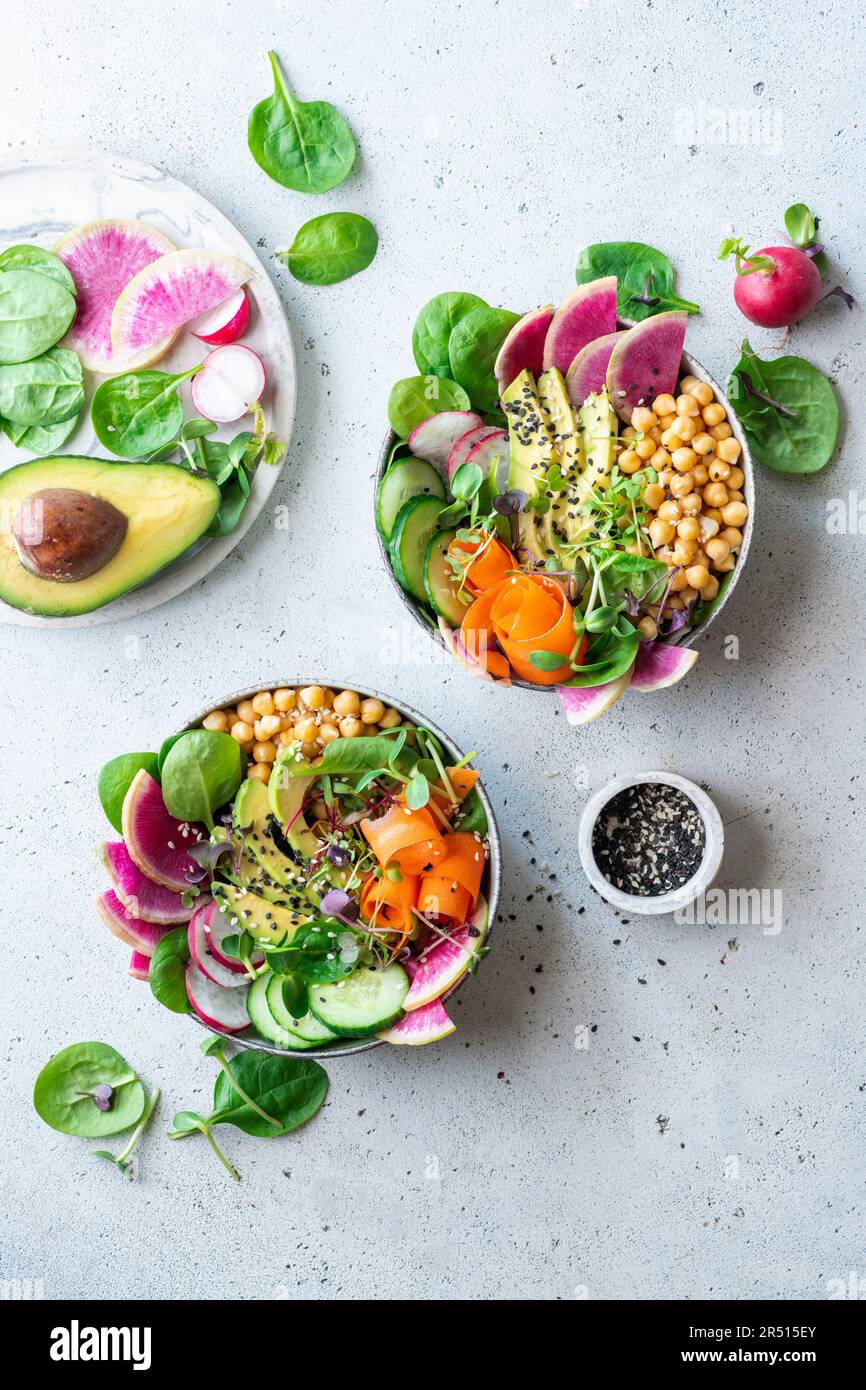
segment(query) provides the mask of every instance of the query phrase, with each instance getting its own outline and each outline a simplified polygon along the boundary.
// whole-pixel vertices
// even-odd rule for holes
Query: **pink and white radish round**
[[[201,315],[189,324],[189,330],[195,337],[211,346],[222,346],[231,344],[241,337],[248,327],[250,318],[250,301],[245,289],[241,288],[232,295],[214,308]]]
[[[191,395],[194,407],[201,416],[216,423],[231,423],[246,415],[260,398],[265,388],[266,374],[263,360],[250,348],[240,343],[214,348],[192,380]]]
[[[225,1032],[238,1033],[248,1027],[250,1023],[246,1005],[247,990],[225,988],[217,984],[202,972],[194,960],[190,959],[186,967],[186,987],[189,1000],[195,1012],[206,1026]]]
[[[231,966],[216,958],[210,949],[210,938],[205,925],[205,919],[214,904],[207,904],[197,910],[188,924],[188,939],[190,955],[200,971],[213,983],[224,988],[233,989],[245,984],[244,973],[239,973],[235,967],[240,962],[234,962]]]

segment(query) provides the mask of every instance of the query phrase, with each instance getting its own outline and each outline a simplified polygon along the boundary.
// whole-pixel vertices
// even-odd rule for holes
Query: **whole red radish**
[[[820,294],[821,276],[811,257],[798,247],[769,247],[753,252],[738,239],[729,237],[722,245],[718,254],[719,260],[734,254],[737,274],[734,286],[734,297],[737,307],[750,322],[765,328],[786,327],[801,320],[816,304]]]

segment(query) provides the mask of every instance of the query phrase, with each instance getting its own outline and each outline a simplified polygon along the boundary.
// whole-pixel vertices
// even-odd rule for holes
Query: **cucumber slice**
[[[459,627],[466,612],[467,605],[460,600],[455,573],[447,558],[447,548],[456,535],[456,530],[445,530],[437,533],[431,538],[427,546],[424,563],[424,582],[427,599],[434,611],[455,627]]]
[[[405,502],[397,516],[389,543],[389,552],[395,576],[402,587],[423,603],[429,602],[424,581],[425,558],[428,544],[439,529],[438,518],[443,506],[442,498],[429,496],[415,496]]]
[[[258,977],[250,987],[247,996],[247,1009],[251,1022],[258,1033],[267,1041],[289,1048],[293,1046],[296,1040],[292,1034],[278,1023],[271,1012],[268,1002],[268,988],[273,977],[269,972]]]
[[[311,1013],[337,1036],[368,1036],[386,1028],[402,1016],[402,1006],[409,989],[409,976],[400,964],[393,962],[383,969],[363,965],[345,980],[331,984],[309,986]]]
[[[385,473],[378,488],[375,511],[377,526],[385,543],[391,536],[397,516],[403,506],[410,498],[423,495],[439,497],[444,503],[446,493],[443,478],[436,468],[425,460],[414,458],[400,459]]]

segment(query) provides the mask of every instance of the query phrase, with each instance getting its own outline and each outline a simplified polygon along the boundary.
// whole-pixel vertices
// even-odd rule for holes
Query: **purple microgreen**
[[[200,840],[190,846],[188,850],[188,855],[202,870],[213,871],[223,858],[231,855],[233,848],[231,841],[225,840],[214,843],[208,840]],[[189,881],[195,882],[199,879],[189,879]]]
[[[653,274],[651,273],[647,276],[641,295],[633,295],[629,297],[629,302],[641,303],[649,307],[656,307],[661,301],[659,297],[650,295],[653,284]]]
[[[76,1095],[90,1097],[96,1106],[101,1111],[108,1111],[111,1107],[114,1090],[112,1086],[106,1083],[101,1083],[89,1091],[78,1091]]]
[[[340,889],[332,889],[322,897],[320,904],[321,909],[327,916],[332,916],[350,927],[357,919],[359,914],[358,904],[344,891]]]
[[[843,300],[849,309],[852,310],[856,302],[853,296],[840,285],[837,285],[821,297],[818,303],[822,303],[833,297],[837,297]]]
[[[528,494],[520,489],[510,489],[503,494],[494,498],[492,504],[495,511],[502,516],[509,517],[517,514],[525,507],[528,500]]]
[[[339,868],[345,867],[350,862],[351,854],[349,850],[332,842],[328,846],[326,852],[326,856],[330,863]]]
[[[790,418],[796,418],[797,411],[782,405],[767,394],[757,389],[754,385],[750,375],[741,369],[737,374],[742,383],[747,396],[751,396],[764,402],[779,413]]]

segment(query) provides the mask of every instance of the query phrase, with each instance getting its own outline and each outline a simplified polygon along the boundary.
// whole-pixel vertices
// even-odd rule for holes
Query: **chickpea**
[[[663,431],[670,429],[675,422],[677,418],[675,411],[671,414],[659,418],[658,428]]]
[[[723,521],[722,512],[717,508],[709,507],[705,507],[703,514],[706,518],[713,520],[716,522],[718,528],[721,528]]]
[[[726,419],[726,412],[724,407],[719,403],[714,402],[706,405],[702,411],[702,417],[706,425],[711,428],[720,424]]]
[[[680,504],[684,514],[689,517],[697,517],[700,513],[703,505],[701,495],[695,491],[687,494],[680,499]]]
[[[269,740],[282,729],[282,718],[277,714],[269,714],[264,716],[255,723],[254,730],[256,739],[260,741],[265,741]]]
[[[723,482],[711,482],[704,487],[702,494],[705,502],[712,507],[716,507],[723,508],[728,501],[728,491]]]
[[[701,540],[704,544],[715,535],[719,532],[719,522],[706,514],[699,517],[699,527]]]
[[[730,464],[735,464],[739,458],[742,451],[739,443],[734,437],[727,437],[718,443],[716,449],[717,456]]]
[[[734,569],[735,565],[735,559],[733,555],[730,555],[725,561],[718,563],[715,567],[718,573],[726,573]]]
[[[335,692],[329,688],[324,689],[323,709],[328,710],[332,709],[335,696]]]
[[[399,725],[401,717],[396,709],[388,708],[378,722],[380,729],[388,729],[396,727]]]
[[[333,710],[336,715],[340,717],[358,714],[360,707],[360,697],[355,691],[343,690],[334,697]]]
[[[643,493],[643,500],[646,506],[656,512],[665,499],[665,489],[658,483],[647,485]]]
[[[250,780],[257,780],[267,785],[271,775],[271,767],[269,763],[263,762],[253,762],[248,767],[246,776]]]
[[[239,720],[233,724],[230,732],[232,737],[243,746],[253,743],[254,733],[253,727],[247,722],[243,720]]]
[[[301,747],[302,756],[309,762],[313,762],[318,756],[320,751],[318,742],[313,742],[308,744],[303,744]]]
[[[686,571],[686,577],[689,587],[699,591],[709,580],[709,571],[705,564],[692,564]]]
[[[273,741],[270,740],[262,742],[254,742],[252,750],[252,755],[255,762],[260,763],[273,763],[277,755],[277,748]]]
[[[730,472],[727,482],[729,489],[739,490],[743,488],[745,480],[745,475],[742,469],[737,466],[732,466]]]
[[[702,432],[695,435],[691,441],[692,447],[696,453],[703,455],[712,454],[714,447],[714,441],[711,435],[705,432]]]
[[[721,538],[727,541],[730,551],[735,551],[741,547],[743,540],[742,532],[738,529],[733,527],[728,527],[720,532]]]
[[[680,383],[680,391],[684,393],[691,393],[693,386],[697,385],[699,379],[693,375],[686,375]]]
[[[653,411],[656,416],[661,417],[674,414],[676,410],[676,403],[674,397],[669,394],[661,394],[654,399],[653,404]]]
[[[730,553],[730,547],[727,542],[720,536],[707,540],[706,545],[706,553],[708,557],[715,565],[727,559]]]
[[[684,541],[697,541],[699,536],[699,524],[696,516],[685,516],[677,526],[677,534],[680,539]]]
[[[651,440],[657,448],[660,442],[661,434],[661,429],[657,426],[647,432],[647,437]]]
[[[671,591],[677,594],[687,587],[688,582],[684,570],[679,569],[671,582]]]
[[[222,732],[226,730],[227,724],[227,718],[225,712],[221,710],[217,710],[208,714],[202,722],[203,728],[213,731]]]
[[[252,704],[253,709],[257,715],[261,716],[274,714],[275,706],[272,693],[264,691],[253,697]]]
[[[340,720],[340,733],[345,738],[352,738],[357,737],[364,732],[364,725],[361,719],[354,716],[347,716]]]
[[[639,470],[642,465],[642,460],[635,450],[628,450],[620,455],[618,462],[620,469],[625,475],[630,475]]]
[[[678,415],[683,416],[695,417],[700,415],[700,405],[694,396],[689,392],[685,392],[676,398],[676,410]]]
[[[708,475],[711,481],[715,482],[724,481],[730,477],[730,466],[725,462],[718,458],[713,458],[708,465]]]
[[[673,539],[675,534],[674,527],[668,522],[656,517],[651,521],[648,529],[652,543],[654,548],[660,546],[669,544]]]
[[[678,448],[672,453],[671,460],[673,465],[677,472],[684,473],[690,471],[693,465],[697,463],[697,455],[692,448]]]
[[[285,747],[297,740],[293,731],[282,731],[279,737],[280,744]]]
[[[745,500],[742,492],[738,490],[733,490],[729,487],[728,489],[729,493],[729,502],[741,502]]]
[[[694,483],[693,474],[689,473],[683,474],[675,474],[669,485],[670,490],[673,497],[679,499],[684,497],[694,490]]]
[[[705,485],[709,480],[709,475],[707,467],[703,464],[698,464],[693,471],[693,475],[696,485],[701,486]]]
[[[726,421],[710,428],[710,432],[715,441],[722,441],[731,437],[732,433],[731,427]]]
[[[229,707],[223,710],[224,715],[225,713],[227,724],[227,730],[230,730],[232,725],[237,721],[238,717],[237,712],[234,708]]]
[[[700,591],[701,598],[706,601],[714,599],[718,592],[720,586],[718,580],[714,575],[710,575],[706,585],[703,586]]]
[[[647,615],[639,620],[637,626],[638,630],[645,639],[649,640],[653,640],[656,636],[658,632],[658,626],[654,619]]]
[[[744,524],[748,517],[748,508],[743,501],[736,500],[721,508],[721,513],[723,521],[729,526],[740,527]]]
[[[641,460],[645,462],[651,458],[656,450],[656,445],[651,437],[647,437],[635,442],[634,451]]]
[[[382,701],[376,698],[369,698],[361,701],[360,716],[364,724],[376,724],[385,712],[385,707]]]
[[[286,713],[295,708],[297,697],[295,690],[287,688],[280,688],[274,692],[274,702],[276,709],[282,713]]]
[[[631,441],[637,437],[638,432],[633,424],[630,424],[622,430],[620,438]]]
[[[664,521],[672,523],[678,522],[682,516],[682,509],[680,503],[675,500],[669,500],[662,503],[658,510],[658,516]]]
[[[250,700],[244,700],[238,703],[237,710],[238,720],[252,726],[257,718],[257,714]]]
[[[340,730],[336,724],[329,722],[323,722],[319,728],[319,738],[323,746],[332,741],[340,737]]]
[[[679,448],[682,442],[678,434],[671,428],[665,428],[662,433],[661,438],[661,443],[663,447],[671,450]]]
[[[690,394],[694,396],[702,408],[707,406],[714,400],[714,395],[712,387],[707,383],[699,381],[689,388]]]
[[[300,740],[302,744],[306,744],[314,742],[318,735],[318,726],[315,717],[310,716],[297,720],[294,730],[295,737]]]
[[[309,709],[318,709],[323,707],[325,693],[323,687],[314,685],[303,688],[298,692],[300,698],[305,706]]]
[[[698,432],[698,426],[695,420],[689,416],[677,416],[671,428],[684,443],[690,441]]]
[[[686,566],[691,564],[696,560],[697,544],[693,541],[679,541],[678,539],[673,548],[673,563],[680,566]]]
[[[656,422],[656,417],[654,411],[639,406],[632,412],[632,424],[638,431],[643,432],[647,431],[655,426]]]
[[[667,449],[663,447],[658,447],[651,456],[649,460],[650,466],[654,468],[657,472],[661,472],[671,465],[671,456]]]
[[[659,484],[664,488],[668,488],[674,476],[677,476],[672,468],[667,468],[660,471],[658,477]]]

